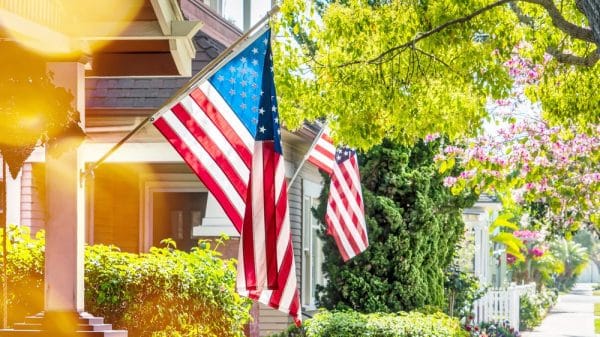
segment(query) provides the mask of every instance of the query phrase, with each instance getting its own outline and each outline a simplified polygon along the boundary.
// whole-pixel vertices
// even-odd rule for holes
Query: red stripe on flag
[[[221,147],[210,138],[203,129],[190,114],[190,112],[180,103],[178,103],[171,108],[172,111],[193,136],[197,139],[199,143],[213,159],[217,163],[240,196],[245,199],[247,191],[246,181],[240,177],[238,173],[226,156],[221,150]]]
[[[358,165],[355,154],[341,163],[336,163],[333,169],[333,173],[331,177],[330,192],[328,202],[326,216],[327,230],[328,234],[332,235],[344,260],[345,261],[353,257],[363,251],[368,245],[368,240],[364,218],[364,209],[360,184],[360,179]]]
[[[278,225],[276,215],[276,202],[275,198],[276,194],[275,186],[276,158],[280,156],[274,151],[274,141],[264,141],[262,144],[263,163],[262,161],[263,179],[263,198],[264,206],[265,244],[267,253],[266,260],[268,287],[270,289],[278,289],[278,282],[277,275],[278,271],[277,264],[277,254],[269,254],[269,252],[277,252],[277,239],[278,235],[277,230]]]
[[[232,145],[248,168],[250,168],[252,161],[252,154],[239,136],[227,121],[208,99],[204,93],[200,89],[196,88],[189,95],[202,109],[229,142]]]
[[[153,122],[156,127],[171,144],[193,171],[210,191],[222,207],[226,214],[232,222],[235,227],[240,231],[243,223],[242,215],[237,212],[226,193],[205,168],[197,159],[195,155],[191,152],[187,146],[162,117],[160,117]]]

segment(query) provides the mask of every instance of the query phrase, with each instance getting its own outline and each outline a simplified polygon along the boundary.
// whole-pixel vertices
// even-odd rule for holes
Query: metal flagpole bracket
[[[288,186],[288,192],[299,174],[305,163],[308,159],[309,158],[312,151],[315,147],[320,138],[324,132],[326,128],[327,124],[325,123],[321,125],[321,129],[320,130],[314,139],[313,142],[308,150],[300,164],[298,166],[294,174],[290,180]]]

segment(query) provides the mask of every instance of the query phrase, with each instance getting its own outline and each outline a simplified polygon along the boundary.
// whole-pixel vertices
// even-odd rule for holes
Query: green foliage
[[[452,260],[456,244],[463,234],[462,209],[473,204],[477,196],[469,194],[453,195],[442,183],[443,176],[438,173],[432,158],[437,144],[421,142],[413,147],[405,147],[386,141],[363,156],[361,171],[367,225],[370,245],[367,250],[347,262],[343,263],[333,239],[324,235],[324,259],[323,269],[328,281],[325,286],[318,287],[319,304],[329,309],[351,309],[363,312],[394,312],[411,310],[428,305],[443,308],[447,303],[444,294],[445,270]],[[328,190],[322,191],[320,208],[316,210],[316,218],[324,220]]]
[[[306,337],[338,337],[371,336],[400,337],[425,336],[432,337],[464,337],[469,336],[462,329],[457,319],[449,317],[442,313],[426,314],[416,312],[388,314],[377,313],[369,314],[362,314],[355,312],[329,312],[325,311],[319,313],[312,319],[305,321]]]
[[[529,330],[539,325],[549,310],[556,302],[558,295],[556,291],[545,288],[543,288],[534,295],[527,294],[520,297],[520,330]]]
[[[44,282],[43,278],[44,264],[44,232],[38,232],[35,237],[31,237],[29,227],[11,225],[8,232],[7,253],[8,299],[9,304],[8,317],[9,322],[13,322],[21,320],[25,317],[36,313],[42,310],[44,303]],[[0,228],[0,243],[5,232]],[[0,269],[3,268],[3,260],[0,259]],[[3,255],[1,244],[0,246],[0,257]],[[0,276],[0,287],[3,282]],[[3,309],[0,305],[0,315]]]
[[[552,243],[550,246],[551,253],[562,263],[562,272],[555,277],[555,286],[562,291],[571,289],[577,278],[583,271],[587,265],[589,256],[585,248],[578,243],[564,239]]]
[[[103,317],[116,328],[127,329],[132,337],[193,336],[244,336],[243,327],[249,320],[249,300],[239,297],[234,289],[236,273],[234,262],[222,260],[219,253],[213,250],[196,247],[189,253],[176,250],[171,239],[165,248],[153,248],[146,254],[133,254],[120,252],[115,246],[94,245],[86,248],[85,265],[85,300],[86,310],[95,315]],[[10,313],[12,322],[22,320],[26,315],[40,312],[43,307],[43,233],[32,240],[26,227],[18,227],[13,230],[9,254],[9,290],[11,294]],[[33,293],[34,302],[28,299],[27,293]]]
[[[457,266],[451,266],[446,273],[446,280],[444,287],[448,301],[448,308],[447,313],[451,316],[462,318],[462,317],[466,317],[473,312],[473,305],[474,301],[480,298],[485,294],[486,290],[481,288],[480,287],[478,278],[471,273],[462,271]]]
[[[541,5],[523,1],[491,7],[466,20],[467,16],[495,2],[477,0],[399,1],[340,0],[308,2],[304,0],[284,0],[282,4],[278,35],[283,37],[275,47],[276,72],[282,117],[289,128],[297,128],[307,119],[327,118],[330,122],[336,138],[351,145],[365,149],[378,143],[386,137],[409,145],[428,134],[438,132],[454,137],[476,133],[484,116],[488,97],[500,98],[508,96],[513,83],[502,63],[510,58],[513,47],[525,40],[533,44],[527,56],[540,64],[549,48],[585,56],[593,52],[595,44],[575,38],[556,28],[552,18]],[[540,101],[548,116],[559,122],[570,119],[583,125],[598,120],[598,65],[592,68],[563,66],[554,59],[550,61],[542,84],[531,88],[529,97]],[[565,18],[576,26],[586,25],[586,18],[577,9],[573,0],[550,1]],[[426,33],[454,20],[461,23],[450,25],[431,34]],[[527,18],[528,23],[520,23],[517,11]]]

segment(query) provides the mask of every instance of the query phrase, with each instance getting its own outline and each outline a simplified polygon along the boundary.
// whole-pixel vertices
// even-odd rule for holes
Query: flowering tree
[[[530,212],[533,204],[539,211],[534,218],[538,225],[544,224],[554,233],[571,233],[586,224],[597,231],[600,227],[600,124],[570,125],[560,127],[552,126],[541,117],[537,107],[530,104],[525,96],[524,86],[536,83],[544,72],[544,64],[535,64],[516,53],[505,64],[517,85],[510,98],[493,102],[490,107],[498,121],[492,133],[465,140],[463,146],[446,146],[436,158],[442,172],[454,167],[457,162],[466,169],[458,175],[447,177],[444,183],[457,193],[466,188],[473,188],[478,191],[497,194],[501,199],[504,208],[517,215]],[[528,48],[522,45],[519,53]]]

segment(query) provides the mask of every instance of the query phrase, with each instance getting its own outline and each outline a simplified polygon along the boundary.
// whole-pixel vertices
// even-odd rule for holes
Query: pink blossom
[[[525,230],[518,230],[513,232],[513,235],[518,238],[525,242],[529,242],[538,240],[541,236],[539,232],[535,231]]]
[[[447,187],[451,187],[456,183],[458,179],[456,177],[448,176],[450,177],[445,177],[443,180],[443,185]]]
[[[466,179],[470,179],[474,177],[476,172],[476,170],[467,170],[469,171],[464,171],[460,173],[460,178]]]
[[[509,253],[507,253],[506,258],[507,263],[510,265],[514,264],[516,261],[516,257],[513,255]]]
[[[441,137],[439,133],[432,133],[434,134],[429,134],[425,136],[425,140],[424,138],[425,143],[428,143],[433,141]]]
[[[529,253],[534,256],[536,257],[540,257],[544,255],[545,252],[543,248],[541,247],[536,246],[529,250]]]

